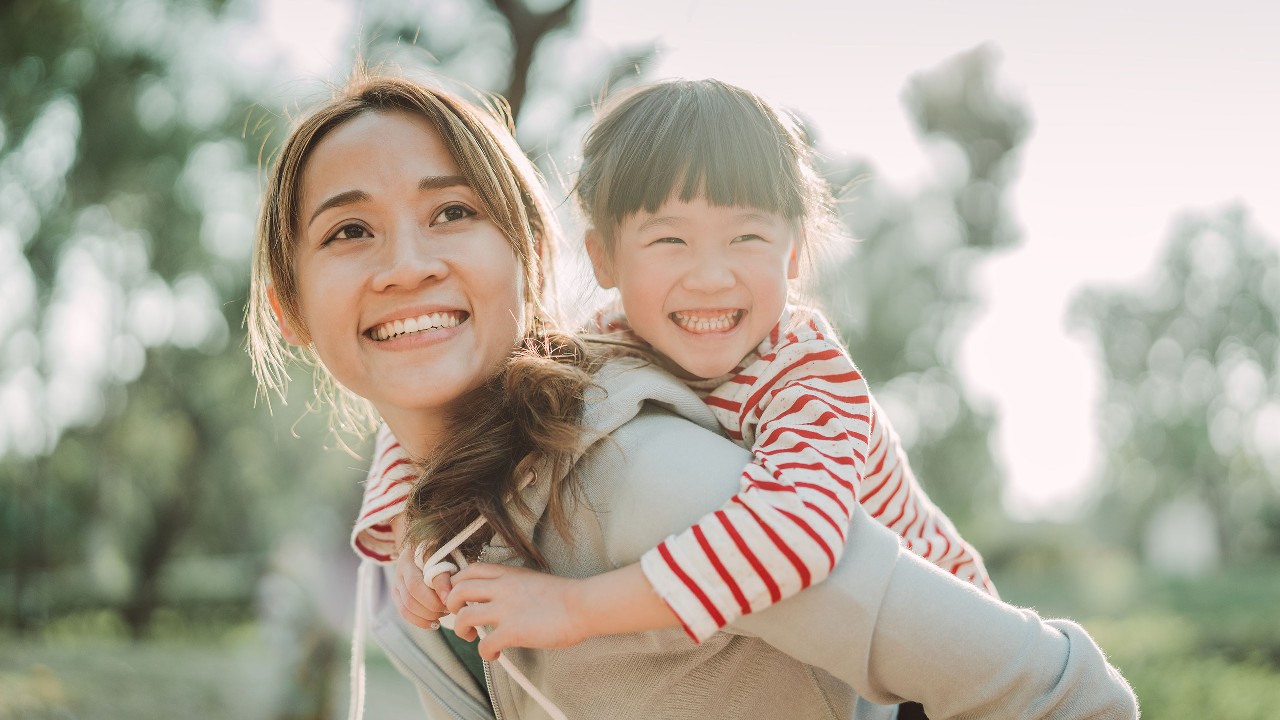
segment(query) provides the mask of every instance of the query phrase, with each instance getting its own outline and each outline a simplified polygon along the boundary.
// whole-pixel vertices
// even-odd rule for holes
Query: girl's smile
[[[741,309],[730,309],[726,310],[689,310],[672,312],[668,315],[674,323],[687,332],[697,335],[720,334],[730,332],[738,327],[746,311]]]

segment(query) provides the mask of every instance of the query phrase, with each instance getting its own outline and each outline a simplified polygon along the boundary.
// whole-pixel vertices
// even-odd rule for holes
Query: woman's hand
[[[405,620],[414,625],[426,629],[438,629],[440,618],[449,613],[444,601],[452,588],[449,573],[440,573],[433,578],[430,586],[424,582],[422,571],[414,561],[414,554],[411,548],[404,548],[396,560],[396,574],[392,595],[398,611]]]
[[[580,602],[580,588],[582,581],[555,576],[523,568],[492,564],[477,563],[467,567],[453,577],[453,587],[447,598],[447,608],[456,615],[454,630],[459,637],[469,641],[476,637],[476,626],[491,626],[492,630],[479,643],[479,653],[486,660],[493,661],[507,647],[557,648],[570,646],[582,641],[586,636]]]

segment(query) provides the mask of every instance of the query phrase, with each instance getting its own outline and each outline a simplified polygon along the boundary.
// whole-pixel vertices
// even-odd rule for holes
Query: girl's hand
[[[451,589],[450,576],[446,573],[440,573],[434,577],[430,586],[423,581],[422,570],[415,564],[412,548],[404,548],[396,560],[396,574],[392,595],[398,611],[405,620],[414,625],[426,629],[438,629],[440,618],[449,613],[444,602]]]
[[[580,581],[551,575],[523,568],[492,564],[477,563],[467,567],[453,577],[453,588],[447,598],[447,608],[456,615],[454,630],[459,637],[469,641],[476,637],[476,626],[491,626],[492,630],[479,643],[479,653],[485,660],[494,661],[503,649],[510,647],[557,648],[575,645],[586,637],[580,606]]]

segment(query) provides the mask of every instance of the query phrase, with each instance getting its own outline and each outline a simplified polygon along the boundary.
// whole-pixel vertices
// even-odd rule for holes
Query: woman
[[[448,537],[479,515],[487,519],[493,537],[463,549],[490,562],[534,565],[563,576],[580,577],[619,568],[732,495],[747,452],[717,435],[715,418],[691,391],[654,368],[617,360],[603,365],[546,323],[542,274],[557,227],[535,174],[505,129],[463,101],[400,79],[363,80],[298,124],[275,162],[263,205],[250,310],[251,342],[258,375],[265,388],[280,388],[286,357],[278,339],[306,349],[348,394],[367,400],[412,454],[427,461],[433,501],[426,532]],[[901,550],[892,533],[856,512],[844,557],[827,581],[694,646],[679,629],[597,637],[565,650],[508,650],[509,659],[571,718],[893,717],[894,708],[869,704],[919,700],[931,717],[1136,717],[1136,704],[1126,684],[1080,627],[1001,604]],[[482,682],[466,670],[467,650],[404,622],[385,591],[391,577],[362,572],[362,590],[373,591],[372,633],[403,674],[416,683],[429,717],[544,717],[531,696],[514,689],[508,673],[483,665]],[[587,602],[581,612],[609,612]]]

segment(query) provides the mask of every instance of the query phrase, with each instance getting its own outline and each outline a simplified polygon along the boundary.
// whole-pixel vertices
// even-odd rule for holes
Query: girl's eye
[[[681,238],[673,237],[664,237],[656,240],[651,244],[665,244],[680,245],[685,244]]]
[[[730,241],[734,243],[745,242],[756,240],[764,240],[761,236],[753,234],[745,234],[737,237]]]
[[[457,203],[446,206],[432,220],[432,225],[457,221],[475,216],[477,212],[462,204]]]
[[[349,223],[341,226],[325,240],[325,244],[338,240],[360,239],[370,237],[370,233],[366,227],[357,223]]]

